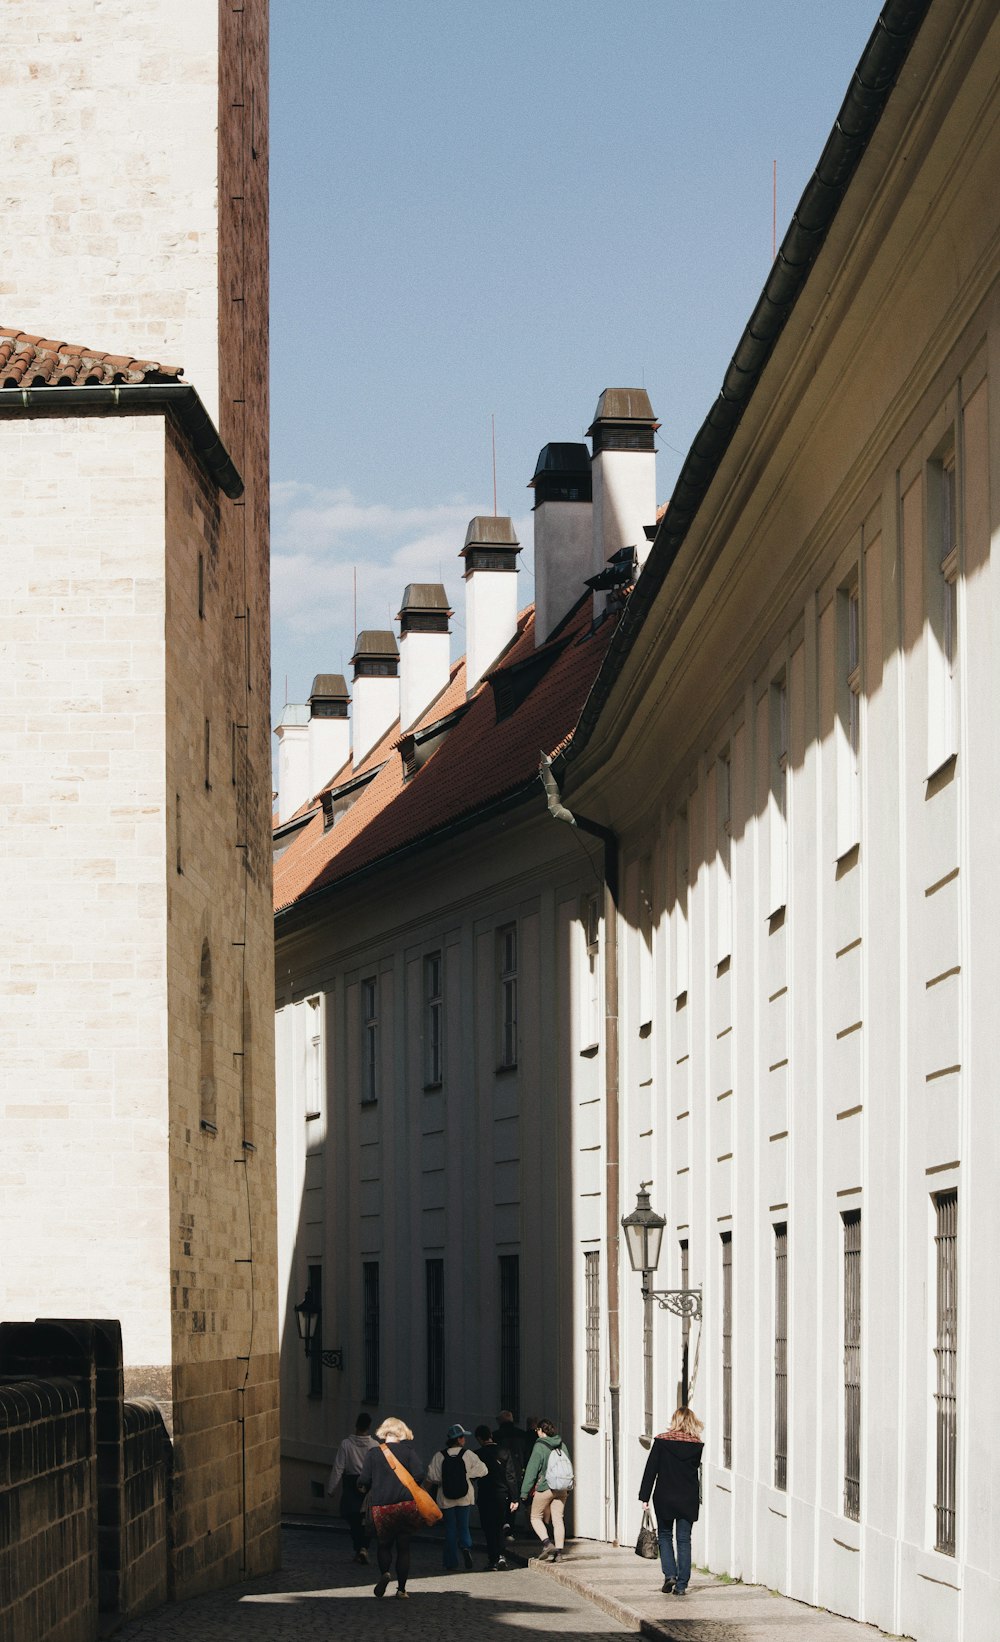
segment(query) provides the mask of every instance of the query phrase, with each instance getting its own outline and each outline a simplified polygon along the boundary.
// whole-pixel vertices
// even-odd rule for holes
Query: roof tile
[[[0,326],[0,388],[26,387],[161,383],[176,381],[182,376],[183,366],[164,365],[157,361],[104,353],[77,345],[40,337],[11,328]]]

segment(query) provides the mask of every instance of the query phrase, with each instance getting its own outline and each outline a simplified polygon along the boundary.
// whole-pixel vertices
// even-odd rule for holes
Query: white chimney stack
[[[313,789],[310,784],[309,741],[309,724],[310,710],[307,705],[285,704],[281,719],[274,732],[279,744],[278,759],[278,823],[288,820],[312,795]]]
[[[517,558],[520,548],[510,517],[479,516],[470,521],[461,557],[465,559],[466,607],[466,685],[470,692],[499,657],[514,637],[517,629]]]
[[[591,458],[585,443],[549,443],[541,450],[529,488],[534,488],[535,645],[543,644],[585,591],[585,579],[592,574],[593,536]]]
[[[645,526],[656,524],[655,432],[658,426],[645,389],[615,388],[602,391],[589,433],[593,443],[592,473],[593,487],[593,575],[602,572],[613,554],[623,548],[634,548],[640,570],[651,546],[645,535]]]
[[[355,771],[398,718],[400,701],[398,672],[399,656],[395,636],[390,630],[368,630],[358,634],[352,664],[354,671],[353,710],[353,762]]]
[[[310,697],[309,746],[310,796],[315,795],[342,769],[350,757],[350,726],[348,718],[349,693],[343,675],[316,675]]]
[[[409,584],[406,588],[398,619],[400,623],[400,728],[404,732],[412,728],[448,683],[450,675],[449,620],[452,614],[444,587],[440,584]]]

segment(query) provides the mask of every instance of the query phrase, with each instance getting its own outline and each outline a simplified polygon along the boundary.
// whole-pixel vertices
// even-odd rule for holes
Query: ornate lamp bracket
[[[666,1310],[682,1318],[702,1319],[702,1288],[674,1289],[656,1290],[645,1280],[643,1284],[644,1295],[648,1298],[656,1301],[658,1308]]]

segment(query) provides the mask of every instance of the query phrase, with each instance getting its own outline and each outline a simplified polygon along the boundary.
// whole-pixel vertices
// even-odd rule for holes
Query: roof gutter
[[[244,482],[195,388],[191,384],[162,383],[0,388],[0,417],[49,411],[64,415],[92,412],[132,414],[145,411],[163,411],[173,414],[205,469],[226,495],[235,501],[244,494]]]
[[[800,200],[761,295],[727,369],[719,395],[696,436],[680,472],[645,565],[614,634],[584,707],[574,737],[560,755],[561,768],[579,756],[589,741],[621,667],[701,507],[780,336],[796,304],[858,166],[877,126],[896,81],[932,0],[887,0],[853,75],[848,91],[816,168]]]

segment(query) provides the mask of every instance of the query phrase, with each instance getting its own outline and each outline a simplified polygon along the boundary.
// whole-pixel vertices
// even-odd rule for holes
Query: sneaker
[[[510,1567],[505,1557],[501,1555],[493,1566],[493,1571],[505,1571]]]
[[[661,1590],[662,1594],[672,1594],[675,1588],[673,1579],[665,1578]]]
[[[473,1568],[473,1558],[471,1550],[463,1547],[462,1554],[466,1570],[470,1570]]]
[[[564,1551],[560,1548],[553,1549],[552,1560],[556,1562],[563,1560]]]
[[[366,1550],[362,1548],[356,1554],[354,1558],[355,1563],[362,1565],[368,1565],[368,1555]]]
[[[547,1541],[540,1549],[538,1555],[537,1560],[542,1561],[552,1559],[555,1554],[555,1549],[552,1541]]]
[[[383,1574],[380,1578],[374,1588],[374,1594],[376,1598],[382,1598],[384,1595],[390,1580],[390,1574]]]
[[[394,1595],[398,1599],[408,1599],[409,1594],[404,1587],[399,1587]]]
[[[678,1597],[683,1597],[686,1593],[686,1587],[679,1587],[675,1586],[673,1594]]]

